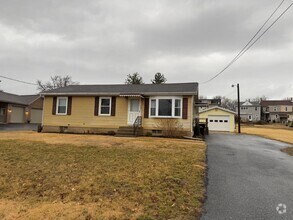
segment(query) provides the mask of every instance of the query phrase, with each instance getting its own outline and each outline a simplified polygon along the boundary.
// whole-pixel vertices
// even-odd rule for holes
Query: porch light
[[[12,111],[12,109],[8,109],[8,112],[11,113]]]

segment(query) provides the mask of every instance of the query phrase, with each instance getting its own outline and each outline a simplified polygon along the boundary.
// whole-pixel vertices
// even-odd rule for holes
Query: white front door
[[[140,100],[138,99],[129,99],[128,104],[128,124],[132,126],[135,121],[137,117],[141,115],[140,110]]]

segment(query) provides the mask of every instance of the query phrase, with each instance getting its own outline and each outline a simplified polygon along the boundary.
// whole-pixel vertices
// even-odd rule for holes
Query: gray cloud
[[[204,81],[210,78],[226,65],[238,52],[280,2],[263,0],[258,1],[224,0],[196,0],[176,1],[165,0],[157,1],[153,0],[147,1],[127,0],[122,2],[117,0],[88,1],[70,0],[63,1],[51,0],[38,1],[34,0],[23,1],[17,0],[4,1],[0,0],[0,66],[1,74],[23,80],[34,82],[38,79],[47,80],[51,75],[60,74],[71,74],[75,80],[85,83],[123,83],[126,75],[135,72],[140,72],[147,83],[157,71],[165,74],[169,82]],[[236,63],[218,78],[208,84],[200,86],[200,93],[205,96],[226,95],[231,97],[235,96],[230,84],[238,82],[241,84],[243,98],[265,95],[272,98],[280,98],[293,96],[293,84],[292,75],[293,59],[291,55],[293,51],[293,34],[292,25],[293,17],[292,8],[263,38]],[[3,79],[0,84],[0,88],[8,92],[24,94],[36,92],[34,87],[11,82]],[[282,10],[289,4],[285,1]]]

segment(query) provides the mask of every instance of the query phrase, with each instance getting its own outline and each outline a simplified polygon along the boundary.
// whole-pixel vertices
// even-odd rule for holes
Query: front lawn
[[[255,125],[253,126],[242,126],[241,130],[242,132],[243,133],[257,135],[262,136],[267,138],[285,142],[288,143],[293,144],[293,129],[285,126],[282,127],[277,125]]]
[[[110,136],[55,134],[41,134],[30,132],[0,132],[0,219],[152,219],[197,219],[200,213],[205,190],[205,152],[206,148],[204,143],[187,140],[166,139],[158,138],[119,138]]]

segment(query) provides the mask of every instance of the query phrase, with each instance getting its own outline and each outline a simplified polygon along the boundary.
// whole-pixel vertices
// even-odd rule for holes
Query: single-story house
[[[199,117],[201,121],[207,119],[208,121],[208,127],[210,131],[219,131],[234,132],[235,130],[235,118],[236,112],[217,106],[215,106],[204,110],[199,113]]]
[[[19,123],[41,123],[42,121],[43,98],[39,95],[17,95],[4,92],[0,91],[0,124]]]
[[[48,91],[41,94],[44,98],[43,132],[61,132],[84,133],[109,133],[118,132],[124,129],[129,130],[135,125],[140,125],[143,134],[150,133],[154,135],[163,134],[167,126],[175,125],[183,131],[185,135],[193,135],[193,120],[198,114],[197,109],[194,105],[198,98],[198,83],[175,83],[173,84],[153,84],[131,85],[122,84],[110,85],[73,85]]]

